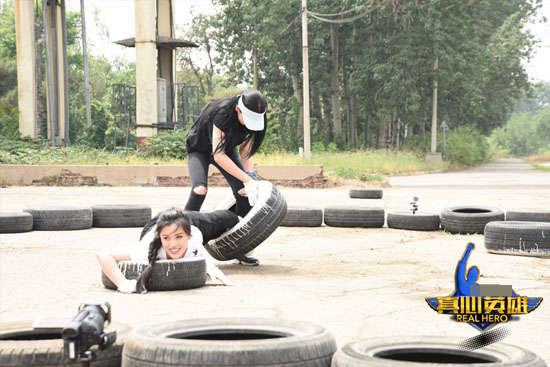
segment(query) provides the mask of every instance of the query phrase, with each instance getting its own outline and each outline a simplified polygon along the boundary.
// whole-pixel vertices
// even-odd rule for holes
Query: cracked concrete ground
[[[403,335],[449,335],[469,337],[479,334],[472,326],[454,322],[430,309],[424,297],[449,295],[454,289],[453,279],[455,267],[469,240],[477,245],[469,260],[469,266],[477,265],[481,272],[480,284],[512,284],[518,294],[550,299],[550,259],[489,254],[485,250],[482,235],[451,235],[440,232],[418,232],[388,229],[348,229],[323,226],[319,228],[280,228],[254,253],[262,262],[261,267],[251,268],[220,262],[219,266],[234,283],[235,287],[209,286],[193,290],[127,295],[104,289],[100,282],[100,272],[94,253],[101,249],[135,244],[140,228],[94,228],[80,231],[34,232],[0,235],[0,321],[27,320],[42,316],[73,316],[79,303],[92,299],[109,301],[113,308],[113,320],[135,326],[179,319],[205,317],[272,317],[310,321],[324,326],[333,333],[339,346],[351,341],[378,336]],[[382,206],[387,210],[407,210],[412,195],[420,196],[420,210],[438,212],[446,206],[468,204],[490,205],[506,209],[550,206],[550,173],[530,169],[529,165],[516,160],[501,160],[486,166],[466,171],[390,178],[391,188],[385,188],[383,200],[349,199],[347,187],[318,190],[279,188],[290,206],[312,206],[343,205]],[[172,205],[184,206],[190,188],[150,187],[10,187],[0,189],[0,211],[18,211],[30,206],[49,204],[82,205],[128,203],[148,204],[156,212]],[[512,334],[504,341],[532,350],[550,362],[550,313],[544,300],[539,309],[508,325]],[[212,208],[231,193],[228,188],[210,188],[204,208]]]

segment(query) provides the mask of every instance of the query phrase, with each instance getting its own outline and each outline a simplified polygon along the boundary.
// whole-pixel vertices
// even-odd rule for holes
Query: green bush
[[[514,155],[523,156],[540,153],[546,150],[550,147],[550,107],[540,110],[536,113],[514,113],[505,125],[493,131],[490,139],[497,147],[501,148]]]
[[[312,152],[321,152],[326,150],[324,145],[322,142],[318,141],[315,142],[314,141],[311,147]]]
[[[7,137],[5,138],[15,139],[19,138],[19,131],[18,110],[17,106],[3,105],[5,106],[0,106],[0,136]]]
[[[424,156],[425,153],[430,150],[431,139],[431,135],[427,132],[426,134],[410,135],[405,138],[401,145],[400,149],[406,151],[410,151],[415,153],[420,156]],[[439,139],[441,137],[438,135]]]
[[[157,136],[146,139],[140,148],[139,153],[141,156],[148,157],[171,158],[176,159],[185,159],[187,155],[186,144],[187,133],[191,125],[186,124],[183,128],[165,132],[160,132]]]
[[[335,152],[339,151],[338,145],[334,142],[330,142],[327,146],[326,151],[331,152]]]
[[[473,165],[481,163],[490,158],[490,147],[485,136],[484,136],[476,129],[470,126],[461,126],[453,130],[452,130],[447,133],[446,151],[446,160],[467,165]]]

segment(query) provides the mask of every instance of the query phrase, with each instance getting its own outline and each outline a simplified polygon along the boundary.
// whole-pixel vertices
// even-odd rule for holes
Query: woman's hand
[[[122,293],[136,293],[137,284],[137,280],[135,279],[130,280],[126,279],[125,279],[123,280],[122,280],[118,288],[118,290]]]
[[[254,206],[258,198],[258,193],[259,189],[258,185],[258,181],[251,179],[250,181],[244,184],[244,187],[250,206]]]
[[[229,280],[219,268],[214,265],[214,264],[211,263],[207,265],[207,274],[211,281],[215,282],[218,281],[227,286],[234,286],[235,284]]]

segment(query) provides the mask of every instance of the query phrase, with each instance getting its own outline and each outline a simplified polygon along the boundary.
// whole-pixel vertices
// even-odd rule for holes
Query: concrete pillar
[[[150,0],[135,0],[135,24],[136,34],[135,38],[136,58],[136,94],[136,110],[137,136],[138,147],[146,137],[156,136],[156,129],[149,126],[157,122],[157,61],[156,38],[156,23],[155,19],[156,9],[156,1]]]
[[[17,68],[18,90],[19,122],[19,131],[23,137],[37,138],[37,123],[36,116],[37,102],[36,89],[35,60],[35,41],[33,1],[29,0],[15,0],[16,47],[17,49]]]
[[[68,128],[69,130],[68,122],[69,116],[67,116],[68,110],[68,98],[67,91],[65,89],[68,83],[65,78],[66,47],[63,36],[62,11],[62,7],[58,5],[55,8],[57,27],[56,26],[57,48],[57,59],[58,61],[57,65],[58,83],[57,87],[58,91],[59,134],[60,141],[60,145],[64,145],[68,144]]]
[[[65,69],[66,55],[65,57],[66,47],[63,37],[62,7],[58,5],[56,1],[50,1],[47,6],[47,29],[49,40],[46,51],[49,55],[49,66],[47,74],[47,83],[51,84],[51,96],[49,92],[47,96],[49,110],[50,106],[52,111],[48,113],[48,139],[58,145],[64,145],[68,143],[68,97],[65,86],[67,85]],[[52,100],[50,104],[50,97]]]
[[[172,122],[173,120],[173,97],[175,94],[173,90],[175,81],[175,51],[171,48],[158,48],[158,55],[159,77],[166,81],[166,97],[168,114],[166,117],[165,121]],[[173,0],[158,0],[158,38],[163,37],[172,38],[174,35],[174,24],[173,20],[175,16]]]

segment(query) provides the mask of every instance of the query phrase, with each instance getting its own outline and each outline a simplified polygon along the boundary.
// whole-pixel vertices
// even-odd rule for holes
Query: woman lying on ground
[[[174,207],[162,212],[150,221],[144,228],[142,232],[139,245],[132,249],[125,249],[105,250],[98,252],[96,256],[105,275],[117,286],[119,291],[124,293],[147,292],[146,284],[150,277],[153,265],[158,260],[164,260],[188,258],[204,258],[207,266],[207,274],[213,281],[219,280],[226,285],[233,285],[214,264],[208,255],[204,256],[205,250],[203,246],[210,240],[216,238],[238,223],[238,216],[229,210],[219,210],[207,213],[184,211]],[[148,261],[149,265],[138,279],[130,280],[126,279],[116,263],[123,260],[138,261]]]

